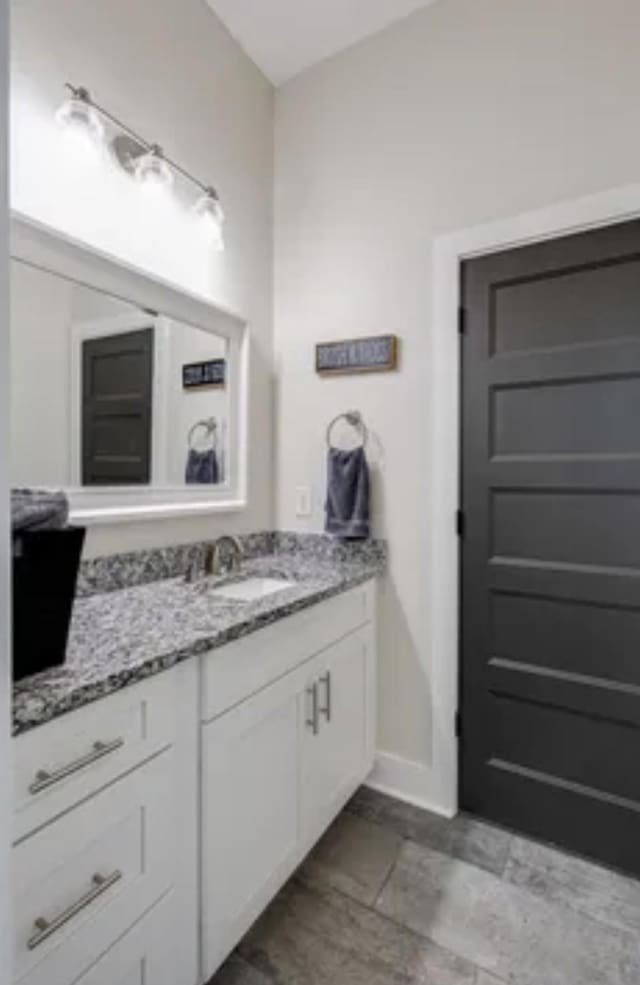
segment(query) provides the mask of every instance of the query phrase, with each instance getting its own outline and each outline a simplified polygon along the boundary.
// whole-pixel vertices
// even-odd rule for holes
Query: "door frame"
[[[429,582],[431,692],[433,696],[431,789],[427,797],[434,809],[450,818],[457,813],[459,804],[459,745],[455,725],[459,702],[460,660],[460,554],[455,515],[459,507],[461,466],[460,428],[461,373],[459,343],[459,313],[461,302],[460,266],[464,260],[640,217],[640,183],[616,188],[441,236],[434,241],[432,261],[433,276],[431,378],[431,556]]]

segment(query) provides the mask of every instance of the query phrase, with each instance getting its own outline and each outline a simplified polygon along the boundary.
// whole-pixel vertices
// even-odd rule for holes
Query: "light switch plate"
[[[296,517],[310,517],[312,512],[311,497],[311,489],[309,485],[296,487]]]

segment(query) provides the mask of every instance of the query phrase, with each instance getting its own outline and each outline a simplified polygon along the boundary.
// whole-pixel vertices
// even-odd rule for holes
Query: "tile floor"
[[[505,985],[640,985],[640,882],[462,815],[450,822],[364,788],[360,790],[310,856],[249,933],[209,985]]]

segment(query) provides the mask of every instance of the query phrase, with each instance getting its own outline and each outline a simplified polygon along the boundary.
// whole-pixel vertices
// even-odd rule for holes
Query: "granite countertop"
[[[18,735],[51,719],[166,669],[190,657],[198,655],[264,627],[298,611],[358,585],[380,574],[385,565],[376,555],[347,558],[324,558],[291,553],[276,553],[244,561],[241,576],[279,577],[296,582],[295,586],[252,602],[232,601],[213,596],[214,585],[228,582],[230,578],[210,578],[189,584],[180,576],[75,599],[66,664],[13,684],[13,735]]]

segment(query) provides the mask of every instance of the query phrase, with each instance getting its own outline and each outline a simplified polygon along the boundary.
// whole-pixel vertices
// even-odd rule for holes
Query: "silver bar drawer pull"
[[[331,722],[332,708],[332,689],[331,672],[328,671],[320,677],[320,684],[324,685],[325,691],[325,705],[320,708],[320,714],[322,714],[327,722]]]
[[[29,792],[34,795],[46,789],[121,748],[124,744],[124,738],[118,738],[108,742],[96,741],[89,752],[70,763],[52,771],[40,770],[36,773],[34,781],[29,785]]]
[[[87,893],[57,916],[50,921],[42,917],[35,920],[34,925],[36,931],[27,942],[27,947],[30,951],[35,949],[68,923],[113,886],[122,879],[122,872],[117,870],[107,877],[97,873],[92,877],[92,885]]]
[[[317,681],[314,684],[307,688],[307,695],[310,696],[312,709],[311,718],[307,718],[306,723],[307,727],[312,730],[313,735],[317,735],[319,731],[319,713],[318,690]]]

